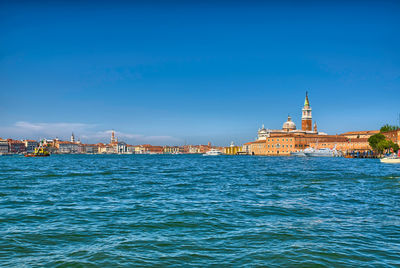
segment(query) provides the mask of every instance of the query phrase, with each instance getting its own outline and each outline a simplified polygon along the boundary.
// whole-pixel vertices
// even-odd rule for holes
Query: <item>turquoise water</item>
[[[54,155],[47,158],[0,157],[0,266],[63,266],[67,267],[106,266],[229,266],[237,267],[258,266],[385,266],[400,267],[400,165],[381,164],[375,159],[309,158],[235,156],[205,157],[197,155],[130,155],[124,156]]]

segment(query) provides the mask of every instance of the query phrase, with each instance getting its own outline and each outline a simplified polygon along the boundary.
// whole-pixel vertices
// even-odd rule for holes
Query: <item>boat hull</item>
[[[309,153],[305,153],[306,156],[311,157],[332,157],[336,156],[332,153],[324,153],[313,152]]]
[[[26,154],[25,157],[46,157],[50,156],[50,154],[46,155],[38,155],[30,154]]]
[[[384,163],[395,164],[400,164],[400,158],[383,158],[379,160],[381,161],[380,162]]]
[[[290,155],[293,156],[301,157],[305,157],[307,155],[303,152],[291,152]]]

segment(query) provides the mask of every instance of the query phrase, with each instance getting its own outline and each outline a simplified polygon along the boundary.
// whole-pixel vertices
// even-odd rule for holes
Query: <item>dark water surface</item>
[[[0,157],[0,266],[78,266],[234,266],[353,266],[400,266],[400,165],[380,164],[378,160],[369,159],[317,158],[286,158],[238,156],[205,157],[197,155],[130,155],[124,156],[54,155],[47,158]]]

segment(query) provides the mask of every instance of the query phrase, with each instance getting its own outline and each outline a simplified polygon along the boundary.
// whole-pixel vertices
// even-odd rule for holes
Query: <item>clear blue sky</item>
[[[300,117],[306,89],[308,90],[314,118],[317,122],[319,130],[332,134],[353,130],[377,129],[384,123],[396,124],[400,110],[400,5],[398,1],[369,1],[320,3],[313,1],[298,4],[287,2],[262,4],[258,1],[206,1],[201,4],[161,1],[144,4],[130,4],[126,1],[92,2],[65,1],[58,4],[9,1],[0,3],[0,137],[17,138],[55,136],[66,138],[72,130],[86,142],[104,140],[111,129],[115,129],[121,138],[131,143],[176,144],[189,143],[196,144],[210,142],[224,146],[231,141],[239,143],[253,140],[259,127],[264,123],[267,128],[281,128],[288,115],[301,127]]]

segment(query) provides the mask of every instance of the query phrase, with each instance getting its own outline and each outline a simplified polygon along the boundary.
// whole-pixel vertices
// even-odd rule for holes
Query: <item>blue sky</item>
[[[120,138],[131,143],[174,144],[211,142],[215,144],[226,145],[233,141],[238,144],[253,140],[259,127],[264,123],[267,128],[281,128],[289,113],[299,128],[305,90],[309,93],[314,118],[317,122],[319,130],[332,134],[353,130],[376,129],[386,123],[397,124],[399,114],[400,88],[400,3],[386,1],[328,2],[321,4],[312,1],[299,4],[292,2],[267,3],[242,1],[207,1],[200,4],[162,1],[139,4],[124,2],[98,3],[87,1],[82,3],[0,2],[0,137],[33,138],[56,136],[66,139],[72,131],[85,142],[106,141],[111,129],[115,129]]]

